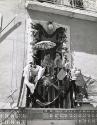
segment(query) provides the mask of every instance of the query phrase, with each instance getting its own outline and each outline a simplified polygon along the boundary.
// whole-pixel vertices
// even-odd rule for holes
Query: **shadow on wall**
[[[89,54],[97,55],[97,23],[88,21],[78,20],[73,20],[72,18],[71,31],[71,49],[78,52],[83,52]]]
[[[0,37],[0,43],[5,39],[6,39],[7,36],[19,27],[19,26],[23,23],[19,22],[17,23],[10,29],[4,34],[2,34],[4,35]]]
[[[76,67],[80,69],[81,69],[82,73],[86,76],[91,76],[92,78],[97,80],[97,55],[85,53],[86,52],[74,52],[73,57],[74,68],[75,67]]]

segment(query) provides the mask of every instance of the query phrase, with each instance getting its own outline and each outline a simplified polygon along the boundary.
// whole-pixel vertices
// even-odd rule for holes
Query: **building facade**
[[[16,1],[8,0],[5,2],[1,1],[0,7],[1,5],[0,11],[3,16],[3,27],[1,28],[0,45],[0,78],[1,82],[0,93],[0,101],[3,102],[1,108],[4,108],[3,104],[9,108],[15,104],[13,103],[18,103],[18,107],[30,108],[27,113],[31,111],[32,115],[28,114],[26,115],[29,120],[26,122],[29,124],[37,124],[41,123],[39,119],[43,119],[46,121],[42,121],[41,124],[62,124],[66,123],[71,125],[75,124],[75,120],[67,121],[66,120],[68,112],[70,117],[70,112],[71,114],[75,113],[75,116],[72,115],[72,118],[78,118],[77,113],[73,112],[72,108],[79,108],[78,106],[80,105],[80,109],[94,109],[93,106],[96,107],[97,101],[96,103],[97,97],[96,95],[97,91],[97,64],[96,66],[97,58],[97,42],[97,17],[96,0],[41,0],[36,0]],[[82,95],[88,100],[74,100],[73,94],[71,90],[73,90],[71,84],[71,69],[76,68],[81,71],[82,76],[80,80],[80,84],[84,78],[85,86],[84,90],[88,92],[88,99],[86,93]],[[26,67],[30,64],[34,64],[34,66],[39,66],[42,72],[46,69],[45,74],[43,81],[39,81],[41,74],[38,74],[39,82],[37,90],[33,84],[28,84],[28,81],[25,81],[26,75],[25,76]],[[64,61],[60,71],[60,68],[56,61],[57,52],[60,56],[60,60]],[[49,61],[54,63],[56,65],[48,65]],[[34,79],[34,84],[36,85],[38,79]],[[33,91],[38,92],[33,97]],[[62,69],[67,68],[65,73]],[[36,123],[35,119],[33,122],[33,118],[38,119]],[[40,43],[42,43],[42,48],[40,48]],[[34,70],[34,74],[39,71]],[[45,61],[47,65],[44,67],[45,63],[43,62]],[[81,106],[85,104],[84,108]],[[92,121],[96,123],[95,119]],[[36,109],[40,107],[42,109]],[[47,109],[51,107],[51,110]],[[57,69],[55,68],[57,64]],[[43,85],[41,88],[41,83]],[[61,119],[61,122],[58,120]],[[49,60],[49,56],[51,59]],[[64,65],[68,63],[68,65]],[[53,108],[57,108],[56,110]],[[4,31],[1,30],[4,29]]]
[[[44,1],[40,0],[42,1],[27,1],[26,3],[27,15],[28,13],[27,22],[27,30],[28,46],[27,63],[34,60],[33,56],[34,54],[34,49],[32,49],[35,44],[36,43],[42,41],[48,40],[56,42],[56,46],[59,38],[54,39],[53,37],[53,33],[58,31],[57,29],[61,27],[64,27],[66,31],[65,32],[66,39],[64,41],[64,35],[59,41],[63,41],[62,46],[65,42],[68,52],[66,52],[66,47],[64,52],[61,47],[63,58],[67,57],[67,61],[68,59],[70,66],[69,64],[70,69],[75,68],[79,69],[83,75],[87,78],[91,78],[94,79],[95,93],[96,91],[96,79],[97,74],[95,69],[97,68],[96,65],[96,39],[97,39],[96,34],[97,27],[96,26],[96,20],[97,16],[96,11],[96,0],[94,5],[93,0],[91,6],[88,6],[89,2],[92,2],[90,1],[68,1],[65,3],[64,1],[58,2],[60,1]],[[51,36],[50,38],[49,32],[47,28],[48,26],[48,22],[52,22],[53,27],[54,29],[55,30],[51,32]],[[94,88],[93,87],[88,85],[87,90],[90,93],[89,91],[93,92]],[[89,96],[90,99],[93,98],[91,94]],[[44,35],[46,34],[45,31],[49,35]],[[56,48],[56,52],[58,48],[56,47]],[[95,97],[94,101],[96,99],[96,95]],[[40,24],[41,26],[37,25]],[[45,29],[44,30],[44,31],[41,30]],[[56,56],[52,57],[53,58]],[[40,62],[39,65],[41,64]]]

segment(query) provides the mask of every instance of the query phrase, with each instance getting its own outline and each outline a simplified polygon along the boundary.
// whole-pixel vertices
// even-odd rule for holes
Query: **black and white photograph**
[[[0,125],[97,125],[97,0],[0,0]]]

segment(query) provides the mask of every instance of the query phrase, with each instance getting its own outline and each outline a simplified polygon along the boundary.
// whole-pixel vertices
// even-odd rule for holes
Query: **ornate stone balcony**
[[[26,5],[26,6],[28,9],[37,10],[39,11],[52,13],[57,14],[63,15],[76,18],[87,20],[93,21],[97,21],[97,9],[96,0],[27,0]]]

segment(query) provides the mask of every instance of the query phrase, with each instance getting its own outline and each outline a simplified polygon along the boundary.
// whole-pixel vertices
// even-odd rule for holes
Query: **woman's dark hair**
[[[61,52],[57,51],[55,52],[58,53],[60,56],[62,60],[62,56]]]

